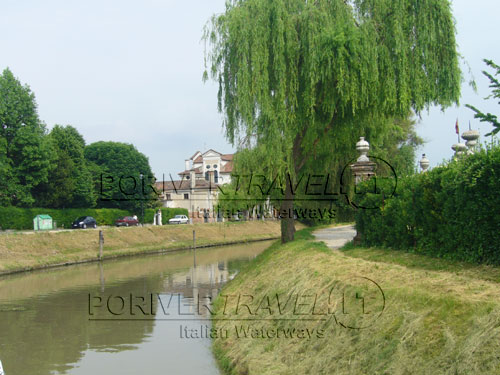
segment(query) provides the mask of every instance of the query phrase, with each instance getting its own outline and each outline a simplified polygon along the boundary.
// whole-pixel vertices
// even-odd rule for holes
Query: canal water
[[[236,275],[242,266],[269,246],[269,241],[256,243],[117,260],[0,277],[0,357],[6,375],[37,375],[60,374],[82,375],[147,374],[220,374],[210,350],[211,340],[203,334],[210,325],[210,298],[214,298],[222,286]]]

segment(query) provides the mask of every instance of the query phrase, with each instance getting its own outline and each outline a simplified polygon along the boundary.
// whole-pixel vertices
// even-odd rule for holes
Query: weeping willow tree
[[[417,113],[431,105],[446,107],[459,101],[461,76],[456,48],[454,24],[449,0],[228,0],[223,14],[213,16],[205,29],[204,38],[207,43],[205,80],[210,77],[219,83],[218,107],[224,118],[224,127],[227,138],[234,145],[245,139],[252,139],[254,145],[260,150],[258,164],[262,172],[272,175],[289,173],[295,179],[312,160],[320,160],[352,148],[357,136],[368,129],[375,131],[393,117],[405,118],[413,111]],[[295,230],[292,216],[282,221],[282,242],[293,240]],[[285,182],[281,209],[293,209],[293,193],[291,184]]]

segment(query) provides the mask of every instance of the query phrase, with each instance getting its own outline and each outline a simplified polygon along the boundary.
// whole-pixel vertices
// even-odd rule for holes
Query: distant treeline
[[[158,204],[152,189],[147,189],[152,180],[152,174],[148,158],[137,150],[133,145],[115,142],[97,142],[86,146],[83,136],[72,126],[55,125],[50,132],[39,118],[34,95],[27,85],[22,85],[9,69],[5,69],[0,77],[0,206],[31,207],[42,207],[58,209],[65,208],[113,208],[125,210],[139,215],[142,201],[145,207],[153,207]],[[102,190],[101,183],[103,176],[108,177],[106,189]],[[128,177],[119,183],[120,176]],[[144,183],[146,190],[141,188]]]

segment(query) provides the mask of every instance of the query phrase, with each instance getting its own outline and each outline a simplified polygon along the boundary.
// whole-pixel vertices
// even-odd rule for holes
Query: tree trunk
[[[281,211],[280,213],[284,215],[281,219],[281,241],[283,244],[288,242],[293,241],[294,237],[295,230],[294,217],[294,211],[293,196],[292,192],[291,181],[286,182],[285,193],[285,198],[281,205]]]

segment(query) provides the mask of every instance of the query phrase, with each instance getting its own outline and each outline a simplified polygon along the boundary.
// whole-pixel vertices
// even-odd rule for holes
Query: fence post
[[[99,259],[101,260],[103,256],[103,250],[104,238],[102,230],[99,230]]]

